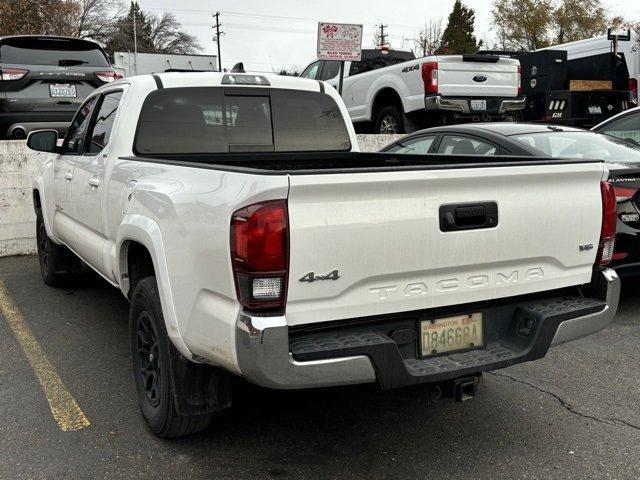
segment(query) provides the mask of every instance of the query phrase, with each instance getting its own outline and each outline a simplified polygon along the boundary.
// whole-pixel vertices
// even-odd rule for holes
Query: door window
[[[493,156],[498,154],[498,149],[495,145],[471,137],[451,135],[445,135],[442,140],[438,148],[437,153],[441,154],[460,155],[478,155]]]
[[[399,142],[391,148],[385,152],[408,154],[424,155],[428,153],[430,148],[434,141],[436,135],[431,135],[427,136],[423,136]]]
[[[316,79],[320,65],[319,61],[310,65],[304,70],[300,76],[303,78]]]
[[[86,135],[90,122],[92,114],[96,101],[96,97],[93,97],[82,105],[76,114],[69,128],[63,150],[63,154],[68,155],[78,155],[83,153],[84,143]]]
[[[598,133],[601,133],[612,136],[638,144],[640,144],[640,112],[635,112],[615,120],[598,130]]]
[[[325,61],[319,80],[331,80],[339,75],[340,67],[340,61]]]
[[[87,154],[94,155],[102,151],[109,141],[115,118],[122,94],[121,91],[104,94],[94,125],[90,138],[89,144],[87,148]]]

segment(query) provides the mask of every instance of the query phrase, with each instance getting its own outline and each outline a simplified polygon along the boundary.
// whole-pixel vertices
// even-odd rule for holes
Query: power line
[[[264,19],[288,21],[303,22],[310,22],[317,23],[319,19],[315,18],[294,17],[263,14],[257,14],[241,12],[223,11],[219,13],[229,16],[242,17],[257,19]],[[193,14],[210,13],[210,11],[194,9],[185,9],[149,7],[144,10],[172,13],[187,14]],[[417,28],[416,25],[412,25],[388,23],[385,28],[389,27],[413,30]],[[376,22],[357,22],[369,26],[377,26]]]

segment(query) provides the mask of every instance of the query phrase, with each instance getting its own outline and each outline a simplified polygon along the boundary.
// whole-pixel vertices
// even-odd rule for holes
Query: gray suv
[[[91,91],[100,86],[122,77],[112,66],[104,50],[95,42],[73,38],[48,36],[9,36],[0,38],[0,138],[24,139],[31,130],[42,128],[55,128],[62,136],[66,131],[73,115]]]

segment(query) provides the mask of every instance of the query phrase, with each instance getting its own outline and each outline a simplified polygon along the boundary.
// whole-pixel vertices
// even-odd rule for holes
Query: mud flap
[[[231,381],[228,374],[220,369],[208,365],[192,362],[187,359],[169,342],[170,352],[171,378],[174,394],[174,399],[177,411],[182,415],[194,415],[212,413],[230,407],[232,402],[232,394]]]

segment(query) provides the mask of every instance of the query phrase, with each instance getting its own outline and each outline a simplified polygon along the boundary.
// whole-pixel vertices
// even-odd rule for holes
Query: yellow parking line
[[[37,340],[26,323],[21,313],[11,299],[2,281],[0,279],[0,312],[6,319],[31,366],[47,398],[53,416],[63,431],[70,431],[79,430],[90,426],[90,422],[65,386]]]

